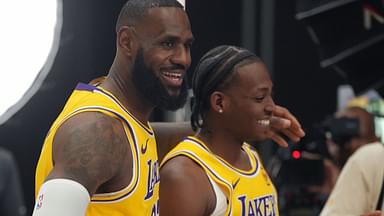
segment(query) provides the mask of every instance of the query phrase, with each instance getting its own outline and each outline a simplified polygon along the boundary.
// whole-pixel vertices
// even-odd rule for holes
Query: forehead
[[[191,26],[187,15],[185,11],[181,8],[173,7],[155,7],[157,8],[152,8],[148,10],[148,14],[144,17],[142,19],[137,27],[139,31],[149,34],[149,36],[155,37],[163,35],[179,36],[181,37],[192,38]]]
[[[267,90],[271,90],[272,86],[272,82],[270,78],[270,76],[266,67],[264,63],[260,62],[252,62],[254,63],[247,64],[240,67],[236,68],[236,73],[237,73],[234,80],[234,84],[248,90],[247,91]]]

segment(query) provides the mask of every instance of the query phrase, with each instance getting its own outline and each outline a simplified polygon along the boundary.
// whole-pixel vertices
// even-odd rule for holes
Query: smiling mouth
[[[175,87],[179,87],[181,86],[183,81],[183,77],[182,73],[177,72],[173,72],[165,71],[166,72],[162,72],[161,74],[168,86]]]
[[[269,127],[270,123],[270,120],[257,120],[257,124],[267,127]]]

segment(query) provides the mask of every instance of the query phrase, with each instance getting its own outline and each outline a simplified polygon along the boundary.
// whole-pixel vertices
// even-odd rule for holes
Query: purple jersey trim
[[[83,83],[78,83],[76,87],[76,90],[82,90],[89,91],[93,91],[97,89],[97,87]]]

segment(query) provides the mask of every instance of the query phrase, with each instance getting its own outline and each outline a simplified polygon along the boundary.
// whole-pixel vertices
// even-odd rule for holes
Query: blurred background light
[[[58,42],[62,24],[61,1],[49,0],[41,0],[31,1],[27,0],[9,1],[0,1],[0,48],[0,75],[2,82],[0,86],[0,125],[6,121],[23,106],[27,103],[30,98],[36,93],[50,69],[58,49]]]

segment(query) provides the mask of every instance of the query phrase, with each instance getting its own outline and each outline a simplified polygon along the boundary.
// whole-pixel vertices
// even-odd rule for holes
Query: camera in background
[[[286,149],[280,148],[269,164],[268,168],[272,178],[279,191],[280,209],[287,215],[297,215],[301,211],[307,212],[310,215],[316,215],[323,206],[327,198],[326,195],[314,193],[307,188],[322,185],[325,179],[324,159],[333,160],[327,146],[327,142],[331,141],[336,144],[342,149],[351,139],[359,136],[360,126],[359,120],[355,118],[341,118],[329,117],[323,121],[312,126],[311,130],[307,130],[307,136],[300,143],[291,145]]]

